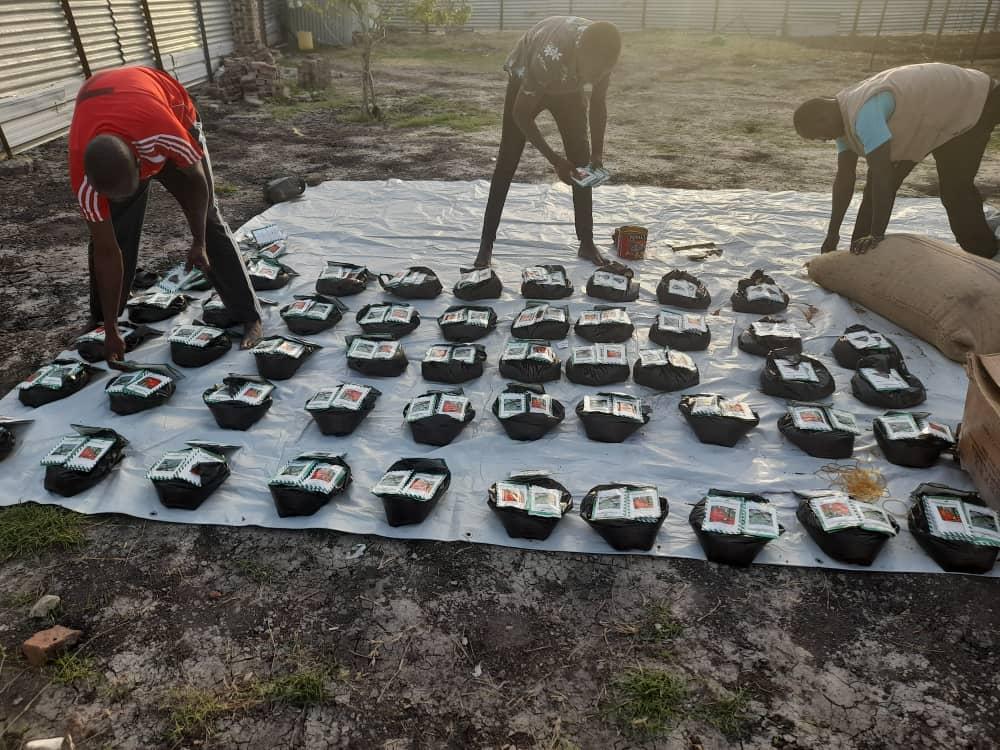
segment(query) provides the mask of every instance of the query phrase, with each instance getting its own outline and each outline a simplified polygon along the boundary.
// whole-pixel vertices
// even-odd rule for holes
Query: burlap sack
[[[1000,352],[1000,264],[970,254],[940,241],[917,235],[901,234],[890,236],[865,255],[855,256],[843,251],[821,255],[808,263],[809,276],[824,288],[842,295],[863,305],[931,344],[952,360],[964,362],[969,351],[984,354]]]

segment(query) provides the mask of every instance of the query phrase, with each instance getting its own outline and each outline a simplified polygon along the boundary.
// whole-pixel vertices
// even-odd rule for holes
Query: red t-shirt
[[[84,156],[87,146],[94,137],[104,134],[119,136],[129,144],[138,160],[141,180],[146,180],[160,172],[168,161],[182,168],[191,166],[203,158],[202,147],[189,132],[197,118],[195,106],[184,87],[166,73],[145,67],[126,67],[98,73],[85,82],[78,93],[69,135],[69,168],[71,185],[85,219],[91,223],[110,219],[109,201],[89,184],[84,169]]]

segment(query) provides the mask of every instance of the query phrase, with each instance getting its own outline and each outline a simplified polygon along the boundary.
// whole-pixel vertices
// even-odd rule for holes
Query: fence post
[[[202,0],[195,0],[195,5],[197,17],[204,53],[206,69],[209,82],[214,83],[214,77],[210,52],[202,5]]]
[[[646,29],[647,9],[647,0],[643,0],[642,5],[641,27],[642,31]],[[1000,19],[1000,15],[998,15],[998,19]]]
[[[852,29],[850,33],[851,36],[856,36],[858,31],[860,16],[863,0],[857,0],[853,22]]]
[[[871,55],[868,68],[868,72],[872,71],[878,43],[883,26],[887,11],[889,0],[884,0],[876,34],[873,40]]]
[[[715,0],[714,7],[713,17],[712,32],[713,34],[717,32],[719,11],[720,0]]]
[[[786,0],[781,27],[781,36],[786,37],[789,35],[789,20],[791,0]]]
[[[928,4],[926,10],[922,28],[922,34],[926,34],[928,30],[929,26],[929,22],[933,7],[934,0],[928,0]]]
[[[83,44],[68,0],[61,0],[61,4],[64,15],[85,76],[87,78],[91,77],[92,73],[88,62]]]
[[[946,0],[935,42],[932,52],[932,57],[935,57],[941,40],[950,10],[952,0]]]
[[[152,18],[147,0],[141,0],[141,7],[146,23],[147,29],[150,39],[154,56],[154,60],[157,68],[163,70],[162,60],[157,41],[153,24]]]
[[[992,7],[992,0],[987,0],[986,9],[979,30],[970,61],[970,65],[975,63],[978,53],[980,45],[989,17]]]
[[[499,31],[505,31],[504,18],[504,0],[500,0],[499,5]]]
[[[12,150],[1,126],[0,127],[0,146],[2,146],[3,151],[5,154],[7,159],[13,159],[14,156]]]

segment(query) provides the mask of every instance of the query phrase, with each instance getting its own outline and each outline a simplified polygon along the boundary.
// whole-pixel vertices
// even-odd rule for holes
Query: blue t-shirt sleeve
[[[895,110],[895,100],[893,94],[889,92],[883,92],[869,99],[861,108],[855,121],[854,127],[858,140],[863,144],[865,156],[892,139],[892,134],[887,123]]]

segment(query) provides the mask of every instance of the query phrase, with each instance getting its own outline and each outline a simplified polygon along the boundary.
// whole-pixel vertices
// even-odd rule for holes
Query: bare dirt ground
[[[966,577],[850,574],[762,567],[744,571],[688,561],[544,554],[457,544],[413,543],[326,533],[173,526],[119,518],[85,519],[80,545],[13,555],[9,535],[21,520],[7,510],[0,513],[0,560],[0,667],[0,748],[18,748],[22,739],[56,734],[71,724],[81,748],[548,748],[990,748],[1000,746],[1000,622],[996,582]],[[795,103],[865,76],[869,54],[775,41],[650,33],[630,36],[613,90],[606,162],[621,182],[705,189],[828,190],[834,160],[831,147],[800,142],[788,125]],[[354,107],[356,56],[350,51],[333,54],[340,77],[324,102],[258,108],[200,100],[224,211],[235,227],[265,208],[259,188],[269,178],[296,171],[321,179],[469,179],[489,177],[496,146],[504,76],[498,70],[513,34],[394,41],[382,52],[377,73],[387,124],[358,124]],[[34,172],[0,181],[0,393],[64,347],[86,316],[85,234],[65,182],[64,140],[31,151]],[[85,631],[83,645],[54,666],[32,670],[20,655],[19,644],[40,626],[26,611],[42,592],[63,597],[53,621]],[[183,218],[168,196],[156,187],[145,229],[144,265],[162,271],[187,247]],[[980,176],[984,196],[1000,190],[1000,159],[991,148]],[[906,194],[935,194],[934,169],[924,166],[907,182]],[[552,179],[544,162],[529,149],[518,177],[526,181]],[[919,47],[879,56],[876,67],[923,60]],[[997,75],[1000,65],[991,60],[979,66]]]

